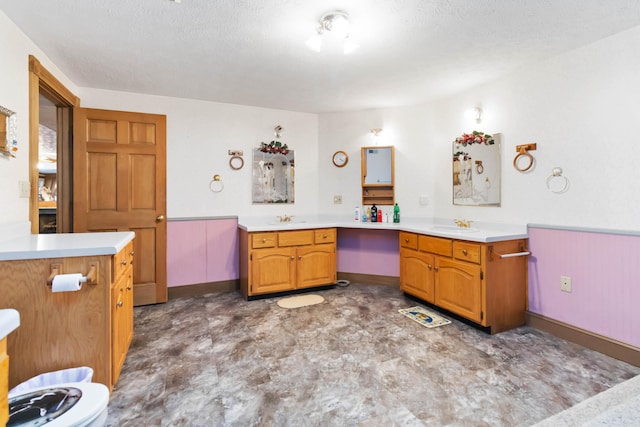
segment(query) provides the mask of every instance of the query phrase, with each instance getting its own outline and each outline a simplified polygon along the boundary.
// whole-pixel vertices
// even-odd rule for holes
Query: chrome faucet
[[[457,225],[458,227],[463,228],[470,228],[471,224],[473,221],[457,219],[454,219],[454,221]]]
[[[278,218],[280,222],[291,222],[293,218],[293,216],[287,216],[286,214],[284,216],[280,216],[276,217]]]

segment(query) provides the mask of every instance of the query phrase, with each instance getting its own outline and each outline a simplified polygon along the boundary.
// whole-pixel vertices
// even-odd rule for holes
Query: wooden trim
[[[375,285],[390,285],[399,286],[400,282],[400,278],[396,276],[368,275],[369,274],[350,273],[338,272],[337,276],[339,280],[349,280],[350,282],[365,283]]]
[[[31,224],[31,234],[39,234],[38,182],[39,173],[37,167],[39,159],[39,97],[41,91],[58,106],[67,107],[80,106],[80,99],[76,96],[68,89],[32,55],[29,55],[29,167],[30,193],[30,202],[29,217]]]
[[[29,71],[38,77],[39,81],[39,89],[41,88],[46,94],[50,96],[52,101],[57,105],[62,105],[70,107],[80,107],[80,99],[76,96],[59,81],[54,75],[41,65],[41,63],[33,56],[29,54]]]
[[[560,321],[543,316],[536,313],[526,312],[526,324],[537,329],[547,332],[553,335],[566,340],[583,346],[636,366],[640,366],[640,348],[573,326]]]
[[[193,285],[178,286],[172,287],[168,287],[168,296],[169,300],[185,297],[196,297],[211,293],[219,293],[234,292],[239,290],[239,280],[227,280],[229,281],[224,281],[204,283]]]

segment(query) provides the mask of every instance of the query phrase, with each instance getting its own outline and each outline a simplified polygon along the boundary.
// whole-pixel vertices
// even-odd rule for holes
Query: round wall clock
[[[332,159],[333,163],[336,167],[344,167],[348,162],[348,156],[346,152],[342,151],[336,151],[333,155]]]

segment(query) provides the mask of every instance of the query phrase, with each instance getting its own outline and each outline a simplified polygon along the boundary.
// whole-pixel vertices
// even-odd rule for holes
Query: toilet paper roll
[[[52,285],[52,292],[62,292],[77,291],[82,288],[82,284],[81,279],[83,278],[82,274],[78,273],[72,274],[58,274],[53,278]]]

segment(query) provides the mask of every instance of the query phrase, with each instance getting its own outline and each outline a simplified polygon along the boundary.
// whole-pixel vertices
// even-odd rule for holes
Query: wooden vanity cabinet
[[[331,228],[287,231],[252,232],[240,231],[240,278],[241,292],[245,298],[256,295],[287,291],[336,283],[336,228]]]
[[[64,369],[87,366],[94,370],[93,381],[104,384],[112,390],[117,381],[133,335],[133,297],[132,280],[133,242],[129,242],[118,254],[60,258],[51,258],[5,261],[0,262],[3,275],[0,279],[0,308],[15,308],[20,314],[21,325],[8,337],[7,346],[12,357],[9,369],[9,389],[39,374]],[[96,266],[97,280],[95,284],[84,283],[79,291],[54,293],[46,283],[53,266],[57,266],[62,273],[81,273],[85,276],[92,265]]]
[[[503,258],[499,255],[526,251],[527,241],[523,239],[486,243],[482,243],[400,232],[400,286],[403,291],[472,321],[484,327],[489,328],[491,333],[497,333],[524,324],[527,293],[527,256]]]
[[[9,419],[8,402],[7,397],[9,388],[8,385],[9,357],[7,354],[7,338],[3,337],[0,341],[0,426],[5,426]]]

